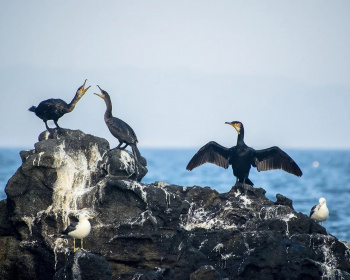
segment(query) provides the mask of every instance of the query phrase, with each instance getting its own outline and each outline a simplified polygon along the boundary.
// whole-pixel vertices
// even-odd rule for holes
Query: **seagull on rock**
[[[312,207],[310,214],[310,218],[316,221],[317,222],[321,222],[321,226],[324,220],[325,221],[329,216],[329,209],[327,208],[326,199],[323,197],[322,196],[319,200],[319,204]]]
[[[80,221],[71,223],[71,224],[61,233],[69,235],[68,236],[73,238],[73,249],[75,253],[79,249],[75,247],[75,239],[80,239],[81,241],[81,249],[85,251],[83,247],[83,239],[89,235],[91,228],[91,223],[90,225],[89,219],[90,219],[94,218],[90,216],[88,212],[83,212],[79,214],[78,219]]]

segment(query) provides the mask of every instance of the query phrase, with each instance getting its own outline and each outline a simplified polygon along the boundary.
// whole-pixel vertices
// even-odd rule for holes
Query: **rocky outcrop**
[[[128,151],[110,150],[106,140],[77,131],[66,130],[63,134],[51,133],[42,133],[34,150],[21,152],[23,164],[9,181],[6,188],[7,200],[0,201],[0,279],[109,279],[112,274],[112,279],[192,279],[350,279],[350,252],[347,244],[328,234],[325,229],[303,214],[294,211],[291,200],[279,194],[275,203],[268,200],[263,189],[239,184],[232,188],[230,192],[220,194],[211,188],[175,186],[162,183],[144,184],[140,182],[147,171],[145,158],[136,163]],[[86,208],[94,217],[91,233],[84,241],[84,247],[88,252],[79,251],[72,253],[72,241],[58,234],[69,224],[71,216]]]
[[[65,280],[86,279],[105,280],[112,279],[112,271],[107,261],[103,258],[94,254],[88,253],[83,251],[79,249],[75,254],[70,254],[65,266],[55,273],[53,280]]]

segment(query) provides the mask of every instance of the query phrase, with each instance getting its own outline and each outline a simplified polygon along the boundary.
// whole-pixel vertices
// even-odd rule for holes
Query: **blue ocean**
[[[325,197],[330,211],[329,219],[323,223],[328,232],[341,240],[350,241],[350,213],[349,209],[350,203],[350,150],[287,150],[288,154],[298,163],[304,175],[300,178],[279,170],[259,172],[252,168],[249,177],[256,187],[260,187],[266,189],[266,196],[274,202],[278,193],[290,198],[296,211],[309,215],[311,207],[318,203],[319,197]],[[235,179],[230,168],[226,170],[211,164],[205,164],[190,172],[185,169],[186,165],[197,150],[193,149],[140,149],[141,153],[147,160],[148,174],[143,178],[142,183],[151,183],[158,181],[184,186],[208,186],[220,192],[228,192],[235,183]],[[5,199],[6,195],[4,191],[7,182],[21,165],[20,151],[25,149],[16,149],[0,148],[0,199]]]

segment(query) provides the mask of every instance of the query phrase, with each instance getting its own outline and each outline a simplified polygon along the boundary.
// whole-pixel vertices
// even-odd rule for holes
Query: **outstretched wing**
[[[215,164],[226,169],[228,168],[229,163],[229,159],[230,149],[224,147],[213,141],[211,141],[199,149],[198,151],[192,158],[188,164],[186,168],[186,169],[190,171],[199,166],[207,162]]]
[[[275,146],[273,147],[261,150],[255,150],[254,164],[256,165],[258,171],[263,171],[277,169],[281,169],[289,173],[293,174],[297,176],[302,176],[302,172],[299,167],[291,157],[286,153],[279,148]]]

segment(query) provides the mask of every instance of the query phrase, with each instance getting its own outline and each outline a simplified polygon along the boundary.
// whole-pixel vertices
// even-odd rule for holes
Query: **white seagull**
[[[73,243],[74,249],[73,247],[74,252],[75,252],[79,249],[75,247],[75,239],[80,239],[81,241],[81,249],[85,251],[83,247],[83,239],[90,234],[91,226],[89,219],[90,219],[94,218],[92,217],[87,212],[83,212],[79,214],[78,219],[80,221],[71,223],[62,233],[67,235],[73,238]]]
[[[329,216],[329,209],[327,208],[326,199],[323,197],[322,196],[319,200],[319,204],[312,207],[310,214],[310,218],[316,221],[317,222],[321,222],[321,226],[324,220],[325,221]]]

